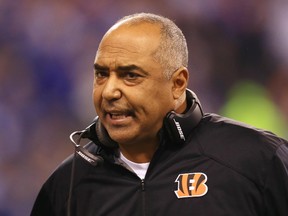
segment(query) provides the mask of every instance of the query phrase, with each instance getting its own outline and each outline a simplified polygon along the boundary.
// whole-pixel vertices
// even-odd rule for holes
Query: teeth
[[[121,119],[126,117],[126,115],[122,114],[110,114],[111,118],[114,119]]]

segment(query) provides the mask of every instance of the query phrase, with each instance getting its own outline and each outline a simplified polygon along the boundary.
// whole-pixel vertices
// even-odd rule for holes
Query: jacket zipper
[[[144,179],[141,179],[141,187],[142,201],[142,215],[145,216],[146,216],[146,211],[145,210],[146,206],[145,193],[145,184]]]

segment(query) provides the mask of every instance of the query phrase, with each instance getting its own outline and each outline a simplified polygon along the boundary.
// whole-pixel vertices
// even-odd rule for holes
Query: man
[[[94,66],[95,71],[93,96],[97,117],[93,123],[85,130],[73,133],[71,137],[76,147],[75,155],[67,159],[51,176],[43,186],[33,207],[31,216],[60,215],[77,215],[81,216],[100,215],[146,216],[191,215],[276,216],[288,216],[288,142],[268,132],[257,129],[214,114],[202,114],[201,106],[195,94],[186,88],[189,75],[187,68],[188,56],[186,41],[180,29],[170,20],[157,15],[141,13],[125,17],[112,26],[104,36],[97,51]],[[91,140],[84,148],[79,145],[81,138],[87,138]],[[77,141],[73,140],[76,135],[80,136]]]

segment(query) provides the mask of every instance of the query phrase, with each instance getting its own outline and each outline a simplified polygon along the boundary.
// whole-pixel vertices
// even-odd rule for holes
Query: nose
[[[120,85],[120,81],[116,74],[111,73],[106,82],[103,89],[102,93],[102,97],[107,100],[109,101],[114,100],[120,99],[121,97]]]

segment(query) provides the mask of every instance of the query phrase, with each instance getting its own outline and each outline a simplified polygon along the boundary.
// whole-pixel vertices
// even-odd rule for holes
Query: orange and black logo
[[[184,198],[199,197],[203,196],[208,192],[208,188],[206,184],[207,178],[206,174],[198,172],[199,173],[189,173],[179,174],[175,181],[176,182],[178,183],[178,190],[174,191],[177,197],[180,198]]]

